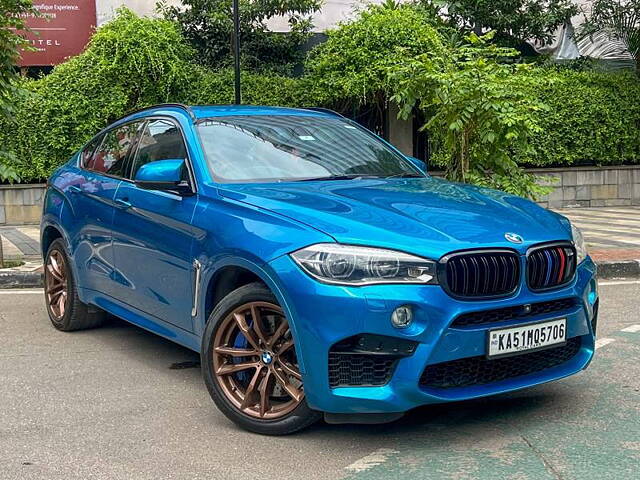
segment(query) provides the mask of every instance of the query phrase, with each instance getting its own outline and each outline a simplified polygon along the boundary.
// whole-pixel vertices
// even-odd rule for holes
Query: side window
[[[100,135],[92,140],[85,148],[82,152],[80,162],[82,167],[87,168],[89,166],[97,147],[99,146],[103,138],[103,135]]]
[[[144,164],[156,161],[170,159],[186,159],[187,155],[181,132],[175,124],[166,120],[156,120],[148,123],[139,141],[136,155],[130,177],[134,179],[139,168]],[[186,176],[186,172],[182,174]]]
[[[128,152],[142,123],[143,122],[133,122],[111,130],[105,134],[104,140],[96,152],[91,163],[87,167],[88,169],[111,175],[124,177],[125,171],[125,161]]]

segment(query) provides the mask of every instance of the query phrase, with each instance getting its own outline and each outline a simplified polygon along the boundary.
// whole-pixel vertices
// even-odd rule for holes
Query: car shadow
[[[306,430],[295,435],[299,440],[327,437],[337,440],[356,437],[367,438],[401,437],[409,435],[433,433],[446,429],[450,433],[484,425],[507,424],[516,423],[528,418],[534,418],[539,414],[543,414],[559,402],[568,401],[571,394],[568,390],[557,384],[548,384],[511,393],[473,400],[423,406],[410,411],[402,418],[394,422],[382,425],[367,425],[351,424],[333,425],[320,422]],[[206,389],[202,381],[199,354],[118,318],[110,317],[103,327],[92,332],[96,335],[99,331],[103,343],[112,343],[132,359],[133,363],[140,364],[151,370],[164,371],[171,370],[183,381],[187,381],[196,388]],[[210,408],[215,409],[213,402]]]

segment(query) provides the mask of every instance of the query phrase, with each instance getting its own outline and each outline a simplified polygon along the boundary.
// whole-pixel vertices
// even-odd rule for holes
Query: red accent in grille
[[[562,283],[563,277],[564,279],[566,260],[566,255],[563,248],[558,247],[557,250],[560,257],[560,265],[557,282],[558,284]]]

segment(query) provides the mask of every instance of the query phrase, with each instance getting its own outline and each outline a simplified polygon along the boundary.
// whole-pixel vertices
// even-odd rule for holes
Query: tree
[[[528,40],[536,40],[544,42],[551,41],[555,30],[571,17],[579,12],[577,5],[571,0],[419,0],[419,2],[434,4],[447,7],[440,11],[452,24],[473,33],[480,34],[490,31],[496,31],[496,40],[506,45],[517,46]]]
[[[312,50],[306,63],[308,76],[321,94],[321,103],[349,115],[364,107],[369,108],[375,125],[382,124],[383,114],[393,90],[393,84],[389,81],[388,70],[394,65],[403,64],[418,55],[424,55],[434,59],[441,59],[447,54],[437,30],[422,12],[411,5],[400,5],[387,1],[384,5],[371,6],[363,10],[354,21],[340,24],[337,28],[327,32],[328,40]]]
[[[256,70],[270,70],[291,73],[295,64],[302,60],[301,46],[309,37],[312,24],[305,16],[320,9],[321,0],[239,0],[241,61],[244,68]],[[181,6],[160,6],[166,18],[177,21],[185,38],[197,49],[199,61],[204,65],[215,68],[223,68],[232,65],[233,61],[232,43],[233,39],[232,0],[184,0]],[[291,32],[287,35],[268,31],[266,24],[267,19],[281,15],[287,17]]]
[[[580,33],[581,37],[592,35],[596,33],[602,32],[606,34],[610,41],[614,42],[618,41],[623,43],[626,48],[633,57],[636,64],[636,70],[640,73],[640,0],[595,0],[592,5],[590,14],[587,14],[587,19]]]
[[[27,47],[27,42],[17,32],[24,31],[26,27],[25,18],[30,15],[37,15],[32,6],[31,0],[0,0],[0,118],[8,119],[12,115],[15,99],[19,92],[19,75],[16,69],[16,65],[19,58],[21,48]],[[12,159],[9,154],[0,148],[0,181],[19,181],[16,171],[6,164]]]
[[[420,56],[402,66],[395,67],[390,71],[392,80],[396,83],[396,94],[393,98],[402,106],[401,115],[408,117],[416,106],[423,109],[429,119],[423,127],[442,142],[440,156],[444,158],[447,178],[454,181],[466,182],[499,189],[515,194],[533,198],[547,191],[537,185],[535,177],[524,172],[516,163],[514,151],[532,153],[529,138],[540,130],[535,119],[546,107],[529,96],[527,92],[535,78],[528,74],[529,65],[506,63],[505,59],[519,55],[516,50],[496,46],[489,42],[493,34],[480,37],[472,33],[468,38],[469,43],[451,52],[451,63],[434,63],[430,57]]]

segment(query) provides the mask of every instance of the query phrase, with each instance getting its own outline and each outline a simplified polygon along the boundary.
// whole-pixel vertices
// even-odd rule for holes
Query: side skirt
[[[183,346],[200,354],[200,337],[156,317],[141,311],[117,299],[93,290],[87,289],[83,289],[81,297],[83,302],[96,306],[117,317],[146,330]]]

